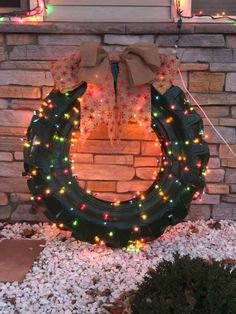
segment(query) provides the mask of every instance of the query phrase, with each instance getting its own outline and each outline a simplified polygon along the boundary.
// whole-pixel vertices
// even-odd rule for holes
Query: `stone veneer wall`
[[[81,41],[93,40],[100,41],[110,49],[120,49],[129,44],[141,41],[158,43],[162,52],[171,52],[176,38],[176,25],[172,23],[148,23],[144,24],[132,23],[128,24],[118,23],[44,23],[36,25],[20,25],[0,24],[0,220],[15,220],[35,221],[44,219],[41,208],[36,211],[31,209],[26,180],[20,176],[23,168],[22,157],[22,144],[21,140],[32,116],[32,110],[39,108],[41,101],[52,88],[53,82],[48,69],[47,61],[59,58],[77,50]],[[202,105],[214,124],[236,152],[236,26],[227,24],[184,24],[179,52],[182,62],[181,66],[185,80],[191,92]],[[207,176],[206,194],[204,194],[202,200],[193,202],[188,219],[202,218],[207,219],[211,217],[215,219],[236,219],[236,161],[222,142],[205,121],[205,127],[211,152],[211,157],[209,165],[210,172]],[[129,140],[139,153],[140,138],[134,138],[132,130]],[[96,142],[98,146],[102,144],[100,138]],[[118,189],[113,185],[114,192]],[[133,167],[130,161],[128,167]],[[136,158],[131,158],[133,163]],[[125,164],[127,159],[123,158]]]

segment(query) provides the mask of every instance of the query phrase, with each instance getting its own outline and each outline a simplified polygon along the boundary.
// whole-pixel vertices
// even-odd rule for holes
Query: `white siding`
[[[86,22],[147,22],[170,21],[171,17],[171,6],[172,0],[107,0],[49,0],[49,4],[53,6],[49,11],[50,13],[44,19],[48,21],[63,21]]]

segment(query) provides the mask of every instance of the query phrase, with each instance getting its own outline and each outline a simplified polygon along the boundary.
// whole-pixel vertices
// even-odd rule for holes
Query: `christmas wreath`
[[[43,201],[46,206],[45,215],[60,227],[71,230],[75,238],[92,243],[104,243],[110,246],[123,247],[130,241],[138,240],[143,241],[154,239],[162,234],[166,226],[178,223],[187,215],[192,200],[200,195],[204,187],[205,168],[209,158],[208,146],[203,139],[203,124],[201,118],[190,105],[181,89],[172,85],[171,78],[175,61],[168,57],[158,54],[156,45],[136,44],[126,49],[121,56],[110,56],[97,44],[82,44],[79,53],[52,63],[51,70],[57,87],[46,97],[41,108],[35,112],[27,132],[27,141],[24,146],[24,175],[29,175],[28,186],[33,195],[32,199],[37,202]],[[112,203],[98,199],[81,188],[71,170],[69,154],[70,145],[73,141],[72,133],[79,128],[81,133],[81,141],[84,142],[93,128],[103,121],[107,124],[111,142],[118,138],[123,124],[135,115],[139,123],[156,134],[161,143],[163,154],[159,174],[152,186],[142,195],[138,195],[130,200],[119,203]],[[102,112],[110,113],[110,119]],[[98,101],[103,104],[98,106]]]

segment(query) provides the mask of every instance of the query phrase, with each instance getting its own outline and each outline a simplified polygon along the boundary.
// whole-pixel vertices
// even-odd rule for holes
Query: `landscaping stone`
[[[229,48],[236,48],[236,36],[232,35],[227,35],[226,38],[226,46]]]
[[[222,204],[214,205],[213,204],[212,217],[212,218],[217,220],[224,219],[231,219],[235,220],[236,218],[236,212],[235,203],[220,203]]]
[[[93,155],[91,154],[77,153],[72,155],[74,156],[72,157],[75,164],[77,163],[81,164],[79,163],[93,163]]]
[[[220,168],[220,159],[218,158],[210,157],[208,164],[208,166],[210,169],[215,168]]]
[[[132,195],[133,196],[131,193],[121,194],[104,192],[100,192],[96,194],[96,198],[108,201],[108,202],[112,202],[121,201],[119,202],[126,201],[132,199]]]
[[[22,163],[18,162],[11,162],[13,163],[5,162],[0,162],[0,177],[21,177],[22,175],[23,166]]]
[[[101,42],[101,37],[97,35],[61,35],[55,34],[57,35],[39,35],[38,37],[38,41],[39,45],[67,45],[71,46],[75,45],[79,45],[83,42]]]
[[[180,70],[185,72],[188,71],[201,71],[208,70],[209,66],[209,64],[203,63],[181,63],[180,66]]]
[[[235,169],[226,169],[226,173],[225,182],[228,183],[235,183],[236,181],[236,173]]]
[[[113,306],[117,304],[124,305],[124,298],[137,288],[145,276],[163,260],[173,260],[173,256],[177,251],[181,257],[188,254],[192,258],[198,257],[209,260],[223,260],[234,261],[236,257],[235,252],[236,223],[232,221],[206,221],[200,220],[195,222],[187,221],[172,227],[168,227],[164,234],[159,238],[147,244],[135,253],[130,249],[113,249],[102,246],[89,244],[77,241],[72,237],[70,232],[60,231],[57,227],[47,224],[26,224],[26,223],[1,226],[0,236],[9,239],[22,239],[26,240],[25,235],[30,236],[30,240],[46,240],[46,245],[22,283],[0,283],[0,300],[3,313],[13,313],[17,311],[21,313],[61,313],[70,314],[74,312],[84,314],[90,313],[103,314],[107,312],[104,308]],[[209,215],[209,206],[202,206],[202,215]]]
[[[230,192],[232,193],[236,193],[236,184],[232,184],[231,186],[230,184]]]
[[[41,221],[39,222],[46,221],[47,221],[47,218],[44,216],[43,211],[41,208],[36,211],[37,210],[33,209],[31,204],[21,204],[17,206],[17,207],[14,211],[11,216],[11,220],[14,221],[27,221],[36,222]]]
[[[11,162],[13,159],[13,157],[11,153],[5,152],[0,152],[0,161],[6,161]]]
[[[196,205],[191,205],[190,211],[185,219],[185,220],[189,220],[194,221],[201,219],[208,220],[210,218],[211,214],[211,209],[209,205],[200,205],[202,206]]]
[[[151,142],[143,142],[142,144],[141,151],[142,155],[151,156],[161,156],[162,154],[161,148],[160,145],[155,145],[155,143]]]
[[[10,219],[11,214],[12,210],[11,206],[0,206],[0,221],[5,221]]]
[[[15,160],[19,161],[23,161],[23,152],[14,152],[14,156]]]
[[[115,144],[117,145],[112,146],[109,140],[104,141],[94,140],[87,140],[85,144],[83,146],[78,144],[78,145],[73,148],[78,152],[91,153],[103,153],[110,154],[108,153],[116,154],[114,153],[125,154],[139,154],[140,152],[140,143],[136,141],[128,142],[130,141],[121,141],[118,143]]]
[[[0,125],[0,143],[1,143],[0,145],[2,145],[1,137],[10,136],[17,136],[24,137],[25,135],[25,128],[19,127],[13,128],[15,127],[11,127],[5,126],[7,127],[1,127]]]
[[[222,166],[230,168],[236,168],[236,159],[223,159],[221,163],[222,165]]]
[[[5,47],[0,47],[0,62],[4,61],[6,58],[6,54],[4,48]]]
[[[149,180],[133,180],[132,182],[128,181],[121,181],[117,183],[117,192],[121,193],[125,192],[136,191],[145,191],[152,185],[153,181]]]
[[[226,93],[222,92],[224,93],[216,93],[212,94],[202,93],[193,93],[194,98],[202,105],[232,105],[236,104],[236,94],[234,93]]]
[[[159,161],[159,159],[154,157],[135,157],[134,167],[141,167],[148,166],[152,166],[154,167],[158,165]]]
[[[211,169],[207,174],[206,178],[206,182],[222,182],[224,178],[225,172],[225,170],[223,169]]]
[[[230,49],[223,48],[218,49],[204,48],[180,48],[178,51],[180,57],[183,62],[204,62],[208,63],[215,62],[224,62],[228,63],[233,62],[233,57],[232,50]]]
[[[116,190],[116,182],[112,181],[101,182],[95,181],[88,181],[86,186],[87,190],[93,191],[104,192],[115,192]]]
[[[235,158],[231,151],[229,149],[226,145],[222,144],[221,146],[220,144],[219,154],[220,158]],[[232,150],[235,151],[236,151],[236,145],[230,145]]]
[[[34,240],[12,239],[5,239],[0,242],[0,251],[1,249],[0,262],[1,266],[0,273],[0,282],[22,282],[30,268],[32,267],[33,263],[43,249],[45,242],[44,240]]]
[[[192,204],[196,204],[200,205],[205,204],[219,204],[220,202],[220,195],[213,195],[207,194],[203,194],[201,198],[197,200],[193,200],[192,203]]]
[[[129,165],[133,165],[133,156],[131,155],[96,155],[95,158],[95,163],[100,164],[118,164]]]
[[[153,43],[154,41],[154,36],[152,35],[120,35],[106,34],[104,37],[104,42],[105,44],[114,45],[123,45],[125,46],[140,42],[142,42],[147,43],[145,42]]]
[[[32,61],[29,60],[25,61],[7,61],[1,62],[0,67],[2,69],[14,70],[18,69],[23,70],[21,69],[28,70],[49,70],[49,63],[46,61]]]
[[[235,127],[236,125],[236,119],[228,118],[222,118],[220,119],[219,120],[219,125],[226,126],[230,126]]]
[[[27,184],[27,180],[24,178],[18,177],[20,178],[13,178],[11,177],[7,178],[1,177],[0,180],[0,191],[3,192],[24,192],[29,192],[29,190]]]
[[[22,150],[22,142],[19,137],[4,136],[0,136],[0,151],[5,152],[14,151],[18,151]],[[15,133],[15,127],[13,130],[13,133]],[[5,130],[7,131],[10,129],[8,128]],[[9,134],[9,133],[7,134],[12,135],[14,134]]]
[[[236,106],[232,106],[231,113],[232,113],[232,117],[235,118],[236,118]]]
[[[204,109],[205,113],[211,118],[220,117],[225,117],[229,116],[229,107],[227,106],[208,106],[204,107]],[[215,122],[215,119],[211,119],[211,122],[215,124],[213,125],[217,124]],[[226,122],[228,119],[231,120],[229,118],[225,118]],[[205,125],[207,121],[206,119],[205,123]],[[199,114],[201,114],[200,111]]]
[[[41,93],[40,88],[36,87],[20,86],[0,86],[0,97],[7,98],[20,98],[33,99],[37,99],[41,98]]]
[[[216,35],[208,34],[193,34],[189,35],[189,34],[185,35],[185,34],[181,36],[179,43],[179,47],[224,47],[225,43],[224,36],[220,34]],[[157,38],[156,43],[161,46],[168,46],[172,47],[174,46],[177,39],[177,35],[159,35]]]
[[[34,110],[38,110],[41,106],[42,104],[42,100],[30,100],[12,99],[11,102],[8,107],[9,109],[18,110],[31,110],[32,112],[32,116]]]
[[[212,184],[208,183],[205,188],[206,192],[206,193],[211,194],[228,194],[229,192],[229,185],[223,184]]]
[[[229,144],[235,144],[236,142],[236,129],[233,127],[226,127],[220,126],[218,127],[217,128],[218,132],[223,136],[228,143]],[[213,129],[212,127],[208,126],[205,127],[205,132],[208,136],[207,141],[209,143],[223,143],[223,141],[216,133]]]
[[[8,205],[8,198],[6,193],[0,192],[0,206]]]
[[[223,195],[222,200],[223,202],[232,203],[236,203],[236,194],[229,194],[231,195],[224,196]]]
[[[88,34],[93,33],[91,34],[112,33],[125,33],[126,25],[123,23],[112,23],[114,22],[106,23],[93,23],[85,22],[81,23],[73,22],[61,22],[55,23],[45,22],[43,23],[28,23],[30,24],[25,23],[21,24],[17,23],[8,24],[2,23],[0,26],[0,33],[31,33],[56,34],[61,34],[65,33],[70,34]],[[171,28],[174,29],[174,24]]]
[[[17,70],[0,70],[0,85],[26,85],[30,86],[53,85],[53,80],[50,72],[35,71]]]
[[[31,120],[32,116],[32,111],[28,111],[12,110],[2,110],[1,112],[0,119],[0,123],[2,126],[6,126],[23,127],[27,127],[29,124]]]
[[[27,34],[10,34],[6,35],[6,44],[9,45],[27,45],[36,43],[36,41],[37,39],[35,35]]]
[[[84,180],[89,178],[93,178],[93,180],[114,180],[115,177],[116,179],[117,180],[131,180],[134,176],[135,172],[133,168],[132,167],[117,165],[106,165],[106,168],[102,165],[94,164],[83,164],[83,168],[81,166],[78,172],[77,177],[79,180]]]
[[[148,180],[154,180],[158,172],[157,168],[155,167],[139,167],[141,168],[136,168],[136,176],[141,179]]]
[[[235,62],[233,63],[210,63],[210,68],[208,69],[212,72],[232,72],[236,71],[236,64]]]
[[[8,99],[0,99],[0,109],[6,109],[8,107],[9,101]]]
[[[11,193],[10,196],[10,201],[13,203],[17,203],[19,204],[21,202],[29,202],[30,200],[31,194],[29,193]]]
[[[57,59],[65,57],[67,55],[75,52],[78,51],[78,46],[53,45],[29,45],[25,46],[15,46],[12,50],[9,55],[10,56],[10,60],[57,60]]]
[[[226,76],[226,83],[225,90],[227,91],[236,92],[236,73],[227,73]]]
[[[224,83],[225,79],[225,75],[221,73],[217,73],[199,72],[192,72],[194,73],[190,73],[189,79],[190,89],[191,92],[218,92],[223,91]]]

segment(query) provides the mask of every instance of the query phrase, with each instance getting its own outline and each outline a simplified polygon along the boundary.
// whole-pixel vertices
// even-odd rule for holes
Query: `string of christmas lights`
[[[179,42],[181,38],[181,29],[183,24],[183,20],[181,19],[185,18],[190,19],[194,17],[209,17],[213,19],[214,20],[223,19],[227,19],[236,22],[236,19],[229,16],[224,13],[226,12],[222,12],[222,14],[217,13],[215,16],[210,15],[206,15],[201,11],[197,14],[192,14],[191,16],[187,16],[183,15],[183,11],[181,7],[181,1],[177,0],[176,3],[177,17],[178,15],[179,19],[177,22],[178,34],[177,40],[175,42],[175,50],[174,52],[177,59],[179,59],[178,54]],[[223,136],[219,133],[204,110],[189,91],[187,88],[182,76],[180,69],[178,69],[178,73],[180,77],[184,90],[190,97],[197,106],[201,111],[215,132],[222,140],[228,148],[232,155],[236,156],[236,154],[228,143]]]
[[[24,18],[27,18],[39,16],[43,14],[46,11],[47,7],[46,0],[36,0],[36,4],[32,9],[19,11],[14,11],[7,13],[1,13],[0,15],[0,19],[8,18],[10,22],[13,18],[18,18],[18,22],[20,22],[22,23]]]
[[[235,22],[236,24],[236,18],[233,17],[226,14],[226,12],[216,13],[215,15],[205,14],[204,13],[201,9],[198,14],[194,13],[190,15],[187,15],[187,16],[183,14],[184,11],[181,6],[181,2],[180,0],[176,0],[176,11],[177,15],[181,21],[184,17],[184,19],[191,19],[195,17],[207,17],[212,19],[213,20],[218,20],[223,19]]]
[[[137,241],[138,245],[155,238],[161,235],[167,225],[177,223],[185,217],[188,211],[191,200],[199,197],[204,186],[204,180],[209,153],[208,148],[203,138],[204,133],[201,119],[191,106],[181,90],[177,87],[172,87],[165,96],[160,94],[152,87],[152,128],[160,141],[163,153],[159,174],[155,173],[155,181],[148,191],[141,193],[137,191],[131,200],[124,202],[117,201],[111,202],[101,201],[90,191],[83,190],[78,184],[73,173],[73,156],[69,156],[69,147],[75,144],[78,139],[74,135],[79,126],[80,110],[80,102],[85,86],[81,86],[70,93],[61,94],[55,91],[51,92],[44,102],[42,108],[35,112],[30,126],[27,133],[27,141],[24,145],[25,174],[28,178],[28,185],[33,195],[31,200],[39,202],[44,201],[46,205],[46,215],[61,228],[71,230],[76,238],[92,243],[122,247],[133,241]]]
[[[184,11],[182,7],[181,6],[181,0],[176,0],[176,14],[178,17],[177,26],[178,32],[178,36],[175,42],[175,48],[174,53],[176,58],[178,59],[178,55],[177,52],[179,45],[179,44],[181,37],[181,31],[183,23],[183,19],[191,19],[195,17],[207,17],[213,19],[211,20],[216,20],[225,19],[229,21],[233,21],[235,24],[236,26],[236,18],[234,18],[228,15],[227,16],[225,12],[223,12],[220,14],[218,13],[215,15],[204,14],[203,11],[199,11],[199,13],[198,14],[194,14],[196,13],[187,16],[183,14]]]

